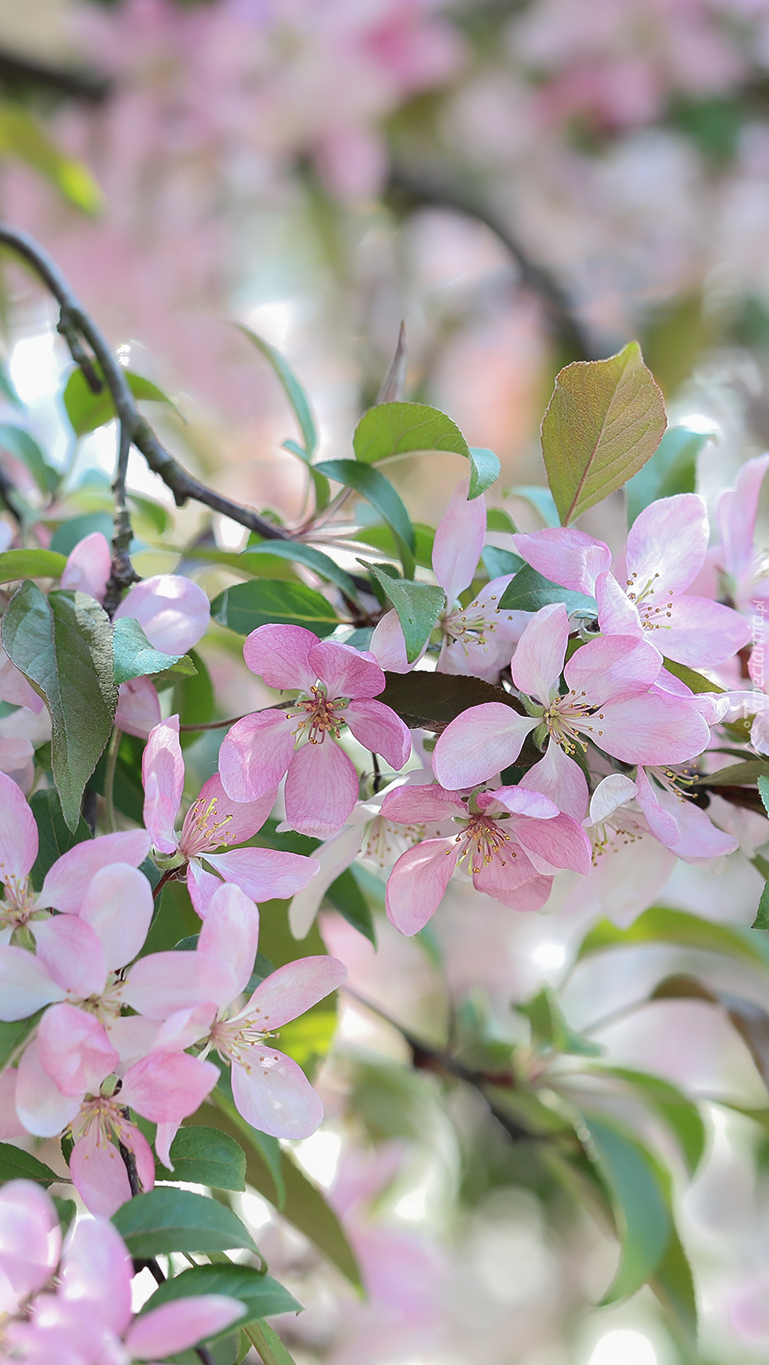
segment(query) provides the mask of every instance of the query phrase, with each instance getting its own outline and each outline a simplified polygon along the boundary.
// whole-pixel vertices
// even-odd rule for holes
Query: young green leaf
[[[708,434],[692,431],[684,427],[673,427],[666,430],[655,452],[642,469],[629,480],[626,487],[628,528],[632,526],[640,512],[657,499],[677,493],[695,491],[697,455],[709,438]]]
[[[434,585],[419,583],[409,580],[397,579],[384,572],[374,563],[369,568],[396,610],[403,632],[408,662],[413,663],[419,658],[446,603],[444,590]]]
[[[104,385],[99,393],[93,393],[80,369],[76,367],[70,374],[63,392],[64,406],[76,436],[81,437],[110,422],[116,415],[113,401],[99,366],[95,362],[94,369]],[[177,410],[171,399],[153,382],[128,370],[124,370],[123,374],[135,399],[162,403]]]
[[[371,503],[391,528],[396,541],[405,576],[409,578],[413,577],[415,542],[414,530],[407,511],[399,495],[389,481],[377,470],[354,460],[332,460],[319,463],[316,467],[329,478],[352,489]]]
[[[769,816],[769,774],[759,774],[757,781],[757,785],[762,802],[767,813]]]
[[[31,581],[26,581],[13,597],[2,620],[2,642],[10,658],[45,702],[51,717],[53,773],[67,827],[74,831],[79,827],[81,795],[110,736],[117,702],[117,690],[112,677],[112,626],[105,611],[93,598],[81,592],[55,591],[45,597]]]
[[[276,557],[302,564],[317,575],[333,583],[348,597],[357,602],[357,591],[350,575],[336,564],[328,555],[307,544],[294,541],[269,541],[259,545],[249,546],[239,558],[246,572],[259,574],[259,558]]]
[[[764,931],[769,930],[769,880],[764,885],[759,901],[755,918],[752,924],[752,929]]]
[[[266,579],[237,584],[225,590],[211,602],[211,615],[213,620],[241,635],[246,635],[259,626],[268,623],[295,624],[310,630],[320,637],[329,635],[339,623],[339,618],[327,600],[320,594],[304,585]]]
[[[718,770],[714,773],[703,775],[693,785],[705,785],[709,787],[743,785],[752,785],[762,777],[769,777],[769,759],[751,758]]]
[[[67,562],[65,556],[50,550],[38,549],[21,549],[19,550],[10,550],[0,553],[0,582],[20,581],[26,578],[60,578]]]
[[[168,655],[154,649],[138,621],[131,617],[121,617],[115,622],[113,641],[113,671],[114,681],[118,685],[140,676],[148,676],[171,670],[185,676],[193,675],[194,665],[187,655]]]
[[[50,138],[36,118],[18,101],[0,104],[0,157],[19,160],[32,168],[53,186],[68,202],[89,215],[98,214],[103,202],[101,191],[84,163],[62,152]]]
[[[614,1066],[601,1066],[594,1069],[594,1074],[610,1076],[624,1083],[646,1104],[655,1112],[673,1135],[681,1150],[690,1176],[694,1175],[704,1152],[706,1135],[704,1122],[696,1104],[677,1087],[668,1081],[656,1076],[630,1068]]]
[[[692,1271],[676,1229],[673,1226],[666,1251],[649,1281],[649,1285],[663,1308],[668,1319],[671,1332],[687,1365],[696,1365],[700,1358],[696,1350],[697,1332],[697,1306]]]
[[[185,1298],[208,1294],[226,1295],[241,1300],[244,1308],[243,1318],[237,1321],[235,1326],[275,1314],[301,1311],[301,1306],[282,1284],[250,1266],[231,1263],[200,1265],[185,1270],[166,1280],[142,1306],[141,1313],[146,1313],[166,1303]],[[223,1335],[233,1330],[231,1325],[216,1335]]]
[[[62,1178],[31,1154],[8,1143],[0,1143],[0,1184],[19,1179],[31,1180],[47,1188]]]
[[[38,891],[41,887],[46,874],[55,861],[75,845],[91,838],[91,832],[82,816],[75,830],[71,831],[64,820],[58,793],[50,788],[36,791],[29,801],[37,826],[39,839],[38,855],[31,873],[32,884]]]
[[[41,492],[45,495],[53,493],[58,487],[60,480],[60,473],[49,464],[37,441],[25,429],[9,423],[0,423],[0,447],[16,457],[25,465],[34,478]]]
[[[111,1218],[122,1237],[132,1257],[143,1258],[171,1252],[201,1252],[224,1251],[235,1248],[256,1249],[252,1236],[241,1221],[231,1210],[210,1197],[168,1186],[159,1186],[124,1203]]]
[[[666,670],[685,684],[693,693],[712,692],[723,692],[725,689],[714,683],[709,679],[687,666],[664,657],[663,663]]]
[[[42,1009],[29,1018],[11,1022],[0,1021],[0,1068],[5,1068],[12,1059],[17,1051],[36,1027],[42,1014]]]
[[[243,324],[237,323],[237,327],[268,361],[279,380],[288,399],[300,428],[304,442],[304,455],[309,463],[317,447],[317,433],[309,402],[303,389],[284,357],[269,343]]]
[[[629,480],[653,455],[665,430],[666,420],[663,396],[644,363],[638,342],[631,342],[621,351],[605,360],[573,362],[560,371],[542,426],[542,449],[549,482],[562,524],[567,525]]]
[[[569,612],[580,609],[597,614],[597,607],[594,599],[579,592],[565,589],[545,578],[529,565],[525,564],[504,591],[499,603],[499,610],[518,610],[536,612],[542,607],[557,602],[563,602]]]
[[[769,967],[769,945],[743,926],[720,924],[687,912],[660,907],[653,907],[637,918],[628,929],[620,929],[607,920],[599,921],[586,936],[579,949],[578,960],[609,948],[652,942],[663,942],[727,955],[743,961],[747,960],[763,967]]]
[[[209,1186],[213,1188],[240,1191],[245,1190],[246,1157],[242,1147],[230,1136],[214,1128],[184,1126],[180,1129],[171,1145],[170,1156],[174,1170],[167,1169],[157,1163],[156,1179],[162,1181],[195,1183]]]
[[[501,471],[497,456],[485,448],[470,448],[456,424],[442,412],[423,404],[399,401],[378,404],[364,415],[354,433],[353,444],[357,460],[369,465],[405,454],[427,451],[449,451],[464,456],[471,464],[469,498],[473,499],[490,487]]]

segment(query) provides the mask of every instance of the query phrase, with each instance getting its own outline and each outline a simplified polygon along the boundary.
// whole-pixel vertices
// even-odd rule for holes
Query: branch
[[[87,70],[56,67],[4,49],[0,49],[0,80],[17,85],[29,85],[51,90],[93,104],[100,104],[109,97],[113,85],[107,77]]]
[[[523,285],[538,297],[544,308],[551,330],[562,346],[577,359],[589,360],[601,357],[588,333],[575,313],[567,292],[552,274],[534,261],[503,219],[474,195],[453,184],[395,167],[390,176],[390,189],[395,198],[405,202],[406,207],[425,206],[448,209],[474,218],[488,226],[508,250],[520,269]]]

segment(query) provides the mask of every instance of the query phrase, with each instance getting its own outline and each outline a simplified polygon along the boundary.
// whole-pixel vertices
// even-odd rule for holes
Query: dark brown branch
[[[537,296],[544,308],[551,330],[571,358],[587,360],[600,358],[600,354],[574,311],[566,290],[549,271],[535,262],[504,220],[492,209],[473,194],[451,183],[396,167],[390,176],[390,191],[395,200],[408,208],[425,207],[443,208],[475,218],[490,228],[508,250],[519,268],[523,285]]]
[[[112,84],[107,77],[91,71],[74,68],[57,67],[5,49],[0,49],[0,81],[17,86],[29,86],[51,91],[93,104],[101,103],[111,94]]]

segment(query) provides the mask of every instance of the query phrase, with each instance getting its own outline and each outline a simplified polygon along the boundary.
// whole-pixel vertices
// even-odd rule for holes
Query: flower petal
[[[60,1293],[64,1299],[80,1304],[87,1303],[90,1317],[120,1336],[131,1318],[131,1287],[133,1267],[125,1245],[116,1228],[108,1220],[82,1217],[76,1220],[68,1236],[62,1260]]]
[[[660,631],[653,634],[653,641],[665,656],[694,668],[707,668],[725,662],[752,640],[752,622],[729,607],[703,598],[683,595],[674,598],[669,620]]]
[[[65,913],[79,913],[92,879],[101,869],[114,863],[124,863],[136,868],[147,858],[150,847],[150,836],[146,831],[137,829],[100,836],[76,845],[57,860],[46,875],[41,892],[36,902],[39,907],[53,907]]]
[[[257,801],[274,789],[286,773],[294,752],[294,723],[281,710],[270,709],[248,715],[231,727],[222,744],[219,754],[219,772],[225,792],[233,800],[243,802]]]
[[[276,1137],[301,1139],[309,1136],[316,1131],[323,1117],[323,1109],[320,1099],[296,1062],[265,1043],[252,1045],[248,1050],[249,1066],[233,1065],[231,1074],[233,1099],[241,1115],[257,1130]]]
[[[654,587],[657,597],[673,592],[682,592],[693,582],[704,564],[709,540],[709,528],[706,506],[703,498],[693,493],[685,493],[654,501],[639,514],[628,534],[626,559],[628,580],[634,585],[628,589],[640,595],[648,586]]]
[[[553,690],[557,687],[564,662],[569,633],[568,615],[564,604],[559,602],[541,608],[530,621],[520,638],[512,664],[512,673],[515,684],[521,691],[537,699],[546,706]]]
[[[718,500],[716,514],[721,536],[723,565],[731,575],[738,578],[751,568],[754,555],[754,537],[759,498],[764,477],[769,466],[769,454],[763,454],[745,463],[740,470],[735,487],[724,492]]]
[[[585,820],[585,826],[590,827],[604,822],[618,809],[635,796],[637,788],[635,782],[624,774],[614,773],[604,778],[597,786],[590,800],[589,818]]]
[[[582,821],[587,810],[589,792],[586,778],[580,766],[565,754],[558,744],[550,738],[544,756],[525,773],[520,785],[531,790],[539,791],[550,798],[562,812]]]
[[[197,952],[211,956],[228,967],[232,977],[231,1000],[243,991],[253,971],[259,939],[259,910],[239,886],[223,883],[212,899],[198,939]]]
[[[0,699],[10,704],[27,708],[37,715],[41,714],[44,708],[44,703],[41,697],[31,686],[25,677],[10,660],[4,649],[0,645]]]
[[[342,826],[356,805],[359,792],[358,775],[349,757],[334,740],[326,739],[320,744],[307,743],[296,752],[291,762],[285,785],[286,818],[292,827],[300,833],[324,838]]]
[[[148,955],[136,961],[130,969],[121,993],[124,1002],[150,1019],[162,1020],[179,1010],[210,1001],[222,1005],[230,1002],[231,973],[216,960],[199,953],[173,950]]]
[[[449,791],[434,783],[416,786],[403,786],[389,790],[382,803],[381,811],[382,817],[404,824],[421,824],[434,821],[443,822],[455,817],[466,818],[468,814],[467,804],[456,791]]]
[[[357,698],[373,698],[384,689],[386,680],[382,671],[377,663],[365,657],[353,647],[333,641],[322,641],[312,646],[309,653],[309,662],[317,677],[325,685],[330,699],[342,697]]]
[[[262,1022],[269,1023],[270,1030],[281,1027],[305,1012],[345,982],[349,974],[343,963],[334,957],[322,955],[292,961],[279,968],[258,985],[243,1012],[256,1018],[258,1028]]]
[[[658,790],[651,782],[642,765],[637,768],[636,787],[636,795],[638,803],[645,816],[652,834],[667,847],[674,848],[680,842],[680,833],[678,825],[672,814],[663,807],[658,799]]]
[[[421,930],[439,906],[456,866],[459,849],[454,839],[435,839],[424,841],[402,854],[395,864],[387,881],[386,894],[387,915],[393,925],[404,934],[410,936]]]
[[[95,930],[77,916],[58,915],[33,923],[38,959],[55,983],[64,990],[82,999],[101,995],[106,985],[107,969],[102,944]]]
[[[315,850],[315,857],[312,861],[318,865],[318,871],[307,885],[293,896],[288,913],[290,930],[295,939],[303,939],[309,931],[327,890],[340,874],[354,862],[361,848],[362,828],[357,825],[347,825]]]
[[[629,636],[611,635],[592,640],[577,650],[564,668],[564,676],[568,686],[576,696],[578,702],[584,700],[590,706],[598,707],[636,697],[648,691],[658,676],[661,668],[661,658],[656,649],[642,641]]]
[[[491,868],[485,868],[473,877],[474,886],[479,890],[520,913],[538,912],[548,900],[552,889],[552,876],[533,875],[513,886],[502,880],[494,880],[494,876]]]
[[[102,1082],[119,1065],[119,1055],[112,1045],[105,1027],[96,1017],[68,1003],[60,1003],[45,1012],[38,1027],[37,1042],[39,1059],[43,1068],[65,1096],[81,1096],[85,1093],[97,1093]]]
[[[271,849],[243,848],[219,854],[209,854],[207,860],[226,882],[232,883],[241,888],[252,901],[260,902],[275,899],[287,899],[308,885],[318,870],[317,860],[303,855]]]
[[[385,613],[374,628],[370,643],[370,649],[380,667],[389,671],[404,674],[410,672],[415,665],[407,660],[405,640],[397,612],[393,609]]]
[[[99,602],[103,602],[111,572],[111,547],[103,533],[97,531],[83,538],[71,551],[61,577],[60,585],[62,589],[81,591],[94,598]]]
[[[91,926],[102,944],[107,969],[117,971],[135,958],[144,944],[152,920],[153,910],[152,889],[148,880],[138,869],[130,865],[117,862],[101,869],[91,881],[77,921]]]
[[[187,577],[168,574],[146,579],[132,587],[115,612],[115,618],[132,617],[138,621],[153,648],[168,654],[184,654],[198,643],[208,628],[210,617],[210,604],[207,596],[201,587]]]
[[[656,690],[614,705],[605,705],[601,717],[595,716],[593,736],[599,748],[625,762],[664,765],[683,762],[698,756],[706,748],[710,737],[709,728],[695,706],[686,700]]]
[[[37,826],[31,809],[16,783],[4,773],[0,772],[0,809],[2,813],[2,822],[0,826],[0,882],[5,883],[14,880],[24,883],[37,857],[39,841]]]
[[[569,869],[586,876],[590,872],[592,855],[590,840],[581,825],[568,815],[559,814],[551,820],[534,819],[524,816],[516,817],[514,823],[514,835],[527,852],[538,872],[548,875],[555,869]]]
[[[357,740],[371,751],[382,755],[390,766],[397,770],[402,768],[411,754],[412,741],[409,729],[397,714],[387,705],[372,699],[352,700],[344,710],[344,719]]]
[[[223,884],[221,878],[205,870],[199,861],[195,859],[189,862],[186,872],[186,884],[193,907],[201,919],[205,919],[212,899],[217,891]]]
[[[612,556],[609,546],[574,528],[547,528],[530,534],[515,534],[513,544],[518,554],[539,573],[549,580],[573,591],[594,595],[596,578],[611,568]]]
[[[312,632],[299,626],[275,624],[266,624],[254,630],[246,639],[243,650],[245,662],[250,670],[261,677],[268,686],[281,690],[299,690],[307,693],[316,682],[317,674],[308,661],[309,650],[318,643],[318,637]]]
[[[247,1316],[243,1303],[229,1296],[218,1294],[205,1294],[169,1302],[149,1311],[136,1319],[126,1335],[125,1342],[132,1359],[142,1361],[165,1357],[188,1349],[225,1329],[237,1320]]]
[[[125,1075],[120,1099],[149,1121],[157,1123],[178,1122],[195,1112],[217,1083],[220,1073],[215,1064],[181,1051],[163,1051],[155,1050],[129,1068]]]
[[[131,1189],[126,1168],[118,1150],[106,1137],[101,1136],[95,1124],[85,1135],[77,1140],[70,1155],[70,1174],[78,1193],[89,1211],[105,1219],[110,1218],[120,1206],[131,1198]]]
[[[29,1017],[42,1007],[65,998],[66,990],[54,982],[42,962],[32,952],[10,945],[1,945],[0,950],[0,1020],[11,1022]]]
[[[144,823],[151,836],[153,845],[163,854],[174,854],[177,848],[175,822],[181,802],[184,782],[184,762],[179,737],[179,715],[174,715],[151,730],[142,760],[142,776],[145,795],[143,814]]]
[[[643,629],[638,609],[628,596],[612,573],[606,573],[598,576],[595,593],[598,609],[598,617],[602,632],[607,635],[633,636],[639,639],[643,638]]]
[[[462,592],[471,585],[478,564],[486,533],[486,510],[485,499],[482,495],[468,501],[469,478],[464,478],[456,485],[446,511],[437,528],[432,553],[432,564],[437,582],[445,591],[449,610]]]
[[[119,730],[139,738],[147,739],[153,728],[161,722],[160,700],[156,689],[149,677],[141,676],[121,684],[118,690],[118,703],[115,719],[115,725]]]
[[[202,787],[198,797],[186,814],[179,842],[180,850],[191,857],[202,851],[199,845],[203,839],[207,848],[213,850],[220,846],[238,844],[252,837],[262,826],[270,814],[277,795],[277,787],[270,790],[257,800],[244,802],[235,801],[225,793],[219,774],[215,773]]]
[[[60,1224],[53,1201],[38,1185],[28,1180],[11,1180],[0,1189],[0,1268],[6,1275],[18,1299],[24,1299],[42,1288],[58,1265],[61,1241]]]
[[[37,1136],[50,1137],[59,1135],[79,1112],[82,1096],[65,1096],[41,1065],[37,1041],[33,1039],[22,1053],[17,1072],[16,1095],[16,1107],[19,1118],[28,1132]]]
[[[448,790],[461,790],[480,784],[516,761],[526,737],[539,723],[538,719],[521,716],[511,707],[499,702],[489,702],[470,708],[454,719],[439,737],[433,755],[433,769],[440,784]]]
[[[515,816],[522,815],[537,820],[553,820],[559,813],[558,806],[548,797],[539,791],[521,786],[504,786],[493,791],[480,794],[477,799],[478,809],[484,811],[495,809],[498,805]]]

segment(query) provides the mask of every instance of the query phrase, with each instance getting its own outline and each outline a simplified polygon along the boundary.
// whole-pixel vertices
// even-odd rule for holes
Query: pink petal
[[[557,743],[550,739],[544,756],[526,772],[521,781],[522,787],[540,792],[549,797],[562,812],[582,821],[587,810],[589,793],[586,778],[580,766],[567,756]]]
[[[171,1171],[175,1170],[170,1154],[170,1148],[182,1124],[171,1122],[163,1122],[156,1125],[155,1142],[155,1149],[158,1158],[162,1165]]]
[[[225,1295],[206,1294],[198,1297],[190,1297],[167,1303],[149,1311],[134,1321],[125,1338],[126,1346],[132,1359],[143,1361],[166,1356],[183,1351],[216,1334],[247,1314],[241,1301]]]
[[[640,513],[629,532],[627,543],[627,578],[634,584],[629,590],[640,594],[650,583],[655,589],[655,595],[661,597],[666,593],[684,591],[693,581],[704,564],[709,540],[709,525],[704,499],[694,493],[685,493],[653,502]]]
[[[478,810],[487,811],[491,808],[496,810],[499,806],[514,815],[524,815],[536,820],[553,820],[559,813],[558,805],[541,792],[522,786],[506,786],[479,795],[477,799]]]
[[[604,634],[631,636],[643,639],[643,629],[638,609],[629,598],[612,573],[605,573],[598,577],[595,593],[598,609],[599,623]]]
[[[28,1017],[44,1006],[63,999],[67,992],[54,983],[42,962],[31,952],[11,945],[2,945],[0,949],[0,1020],[11,1022]]]
[[[276,1137],[301,1139],[309,1136],[316,1131],[323,1117],[323,1105],[300,1067],[293,1060],[269,1046],[266,1041],[248,1048],[248,1068],[233,1064],[231,1076],[234,1101],[241,1115],[257,1130]]]
[[[139,1014],[132,1014],[108,1018],[105,1025],[111,1043],[119,1054],[121,1071],[126,1067],[143,1056],[155,1045],[159,1029],[157,1021],[150,1020]],[[212,1003],[210,1007],[211,1013],[215,1012],[215,1007]]]
[[[661,843],[673,849],[680,842],[680,833],[678,825],[673,815],[662,807],[658,798],[658,789],[652,784],[643,767],[639,766],[637,770],[636,793],[638,804],[646,817],[647,822],[652,833]]]
[[[132,1263],[122,1239],[114,1226],[108,1220],[82,1217],[76,1221],[68,1236],[62,1260],[60,1293],[64,1299],[80,1305],[87,1304],[89,1314],[102,1325],[120,1336],[131,1318],[131,1284],[134,1273]]]
[[[105,1026],[94,1016],[67,1003],[61,1003],[46,1011],[38,1027],[37,1042],[39,1059],[43,1068],[64,1095],[81,1097],[85,1093],[96,1093],[105,1077],[117,1068],[120,1059],[108,1036]]]
[[[318,643],[318,638],[313,632],[298,626],[274,624],[266,624],[254,630],[246,639],[243,651],[246,664],[252,672],[261,676],[268,686],[281,690],[298,690],[308,693],[316,681],[317,674],[308,661],[309,650]]]
[[[103,602],[111,572],[111,549],[106,537],[100,532],[94,532],[80,541],[71,552],[61,577],[61,589],[82,591],[99,601]]]
[[[449,610],[462,592],[471,585],[478,564],[486,533],[486,504],[482,495],[468,502],[469,478],[464,478],[457,484],[444,515],[436,530],[432,556],[432,564],[437,582],[445,591]]]
[[[36,1184],[28,1180],[13,1180],[3,1185],[0,1191],[0,1270],[5,1273],[16,1296],[21,1300],[41,1289],[58,1265],[61,1239],[59,1220],[51,1198]]]
[[[357,803],[359,791],[358,775],[350,759],[334,740],[326,739],[320,744],[307,743],[294,754],[288,773],[285,786],[286,818],[291,826],[300,833],[324,838],[343,825]]]
[[[292,961],[279,968],[259,984],[242,1013],[255,1017],[257,1027],[261,1027],[262,1022],[269,1025],[270,1030],[280,1027],[302,1014],[344,983],[348,976],[347,968],[336,957],[316,956]]]
[[[290,905],[288,914],[291,933],[295,939],[303,939],[307,935],[328,889],[340,874],[354,862],[361,848],[361,826],[348,825],[315,850],[316,857],[312,860],[319,869],[306,887],[294,895]]]
[[[520,913],[538,912],[546,903],[550,896],[552,888],[552,877],[542,876],[533,876],[513,888],[499,883],[487,885],[485,878],[486,868],[483,874],[478,874],[473,879],[476,889],[483,891],[510,908]]]
[[[589,819],[585,820],[586,827],[603,823],[618,809],[635,796],[637,788],[635,782],[624,774],[614,773],[604,778],[597,786],[590,800]]]
[[[198,797],[186,814],[179,842],[180,850],[192,857],[203,850],[199,845],[203,843],[212,850],[224,844],[229,845],[239,844],[252,837],[262,826],[270,814],[277,795],[277,788],[273,788],[258,800],[245,802],[234,801],[227,795],[217,772],[205,782]]]
[[[201,919],[205,919],[212,899],[215,894],[222,884],[222,880],[217,876],[205,870],[197,860],[191,860],[187,867],[186,884],[193,907]]]
[[[397,613],[394,609],[382,616],[374,629],[370,644],[371,651],[380,667],[389,671],[404,674],[410,672],[415,665],[407,660],[405,641],[403,631]]]
[[[322,641],[312,646],[309,653],[309,662],[317,677],[325,685],[330,699],[343,697],[358,698],[373,698],[384,689],[386,680],[380,667],[351,646],[331,641]]]
[[[18,1072],[13,1068],[6,1068],[0,1075],[0,1141],[5,1142],[26,1134],[26,1130],[18,1118],[16,1110],[16,1088]]]
[[[53,907],[65,913],[79,913],[92,879],[101,869],[114,863],[125,863],[137,868],[147,857],[150,849],[150,836],[145,830],[133,830],[101,836],[76,845],[57,860],[46,875],[41,892],[36,901],[38,906]]]
[[[679,839],[673,850],[676,856],[686,862],[697,863],[730,854],[736,851],[739,845],[738,839],[714,825],[706,812],[685,798],[678,798],[668,791],[660,791],[658,795],[660,803],[674,817],[679,833]]]
[[[518,554],[539,573],[549,580],[573,591],[594,595],[596,578],[611,568],[612,554],[607,545],[574,528],[549,528],[530,534],[516,534],[513,543]]]
[[[540,723],[537,718],[523,717],[502,702],[489,702],[469,709],[453,720],[439,737],[433,755],[433,769],[440,784],[448,790],[461,790],[480,784],[516,761],[526,736]]]
[[[454,839],[435,839],[424,841],[401,855],[394,865],[387,882],[386,893],[387,916],[396,928],[405,935],[411,936],[423,928],[440,904],[457,863],[459,849]]]
[[[184,783],[184,763],[179,737],[179,715],[174,715],[151,730],[142,760],[142,774],[145,797],[143,815],[145,825],[151,836],[153,845],[163,854],[174,854],[177,848],[175,822],[181,802]]]
[[[144,874],[134,867],[123,863],[114,863],[98,871],[90,883],[79,915],[74,922],[87,924],[94,930],[102,945],[107,969],[117,971],[135,958],[144,944],[153,917],[153,899],[151,886]],[[74,917],[67,917],[68,924]]]
[[[243,991],[252,973],[259,940],[259,910],[239,886],[225,884],[220,886],[212,899],[198,939],[197,952],[214,957],[229,968],[232,980],[231,1000]]]
[[[764,454],[745,463],[740,470],[735,487],[724,492],[718,501],[716,512],[722,543],[723,565],[732,576],[739,578],[751,568],[754,555],[754,537],[759,498],[764,477],[769,466],[769,454]]]
[[[418,786],[402,786],[389,791],[382,802],[381,811],[382,816],[397,823],[418,825],[434,821],[446,821],[455,817],[466,818],[468,814],[467,803],[454,791],[448,791],[435,783]]]
[[[207,1002],[226,1004],[230,1001],[231,976],[227,968],[203,954],[181,950],[155,953],[139,959],[130,969],[121,993],[124,1002],[150,1019],[162,1020],[179,1010]]]
[[[617,704],[606,705],[602,714],[594,717],[591,736],[600,748],[625,762],[655,765],[685,762],[703,752],[709,742],[710,734],[707,724],[694,706],[684,700],[662,692],[650,691],[645,694]]]
[[[549,874],[555,869],[568,869],[586,876],[590,872],[592,856],[591,843],[582,826],[568,815],[558,814],[553,820],[532,819],[524,816],[516,817],[514,824],[515,836],[531,857],[532,862],[539,872]]]
[[[42,713],[44,706],[41,696],[33,689],[24,676],[15,666],[0,645],[0,699],[14,705],[25,707],[38,716]]]
[[[221,746],[219,754],[219,772],[225,792],[233,800],[243,802],[257,801],[274,789],[286,773],[294,753],[294,723],[280,710],[271,709],[248,715],[231,727]]]
[[[215,1005],[211,1002],[176,1012],[160,1025],[155,1034],[151,1049],[161,1052],[176,1051],[185,1051],[195,1043],[207,1036],[217,1011]]]
[[[727,606],[702,598],[684,595],[674,598],[670,617],[661,630],[652,634],[653,643],[668,657],[693,668],[707,668],[725,662],[751,641],[752,635],[751,622]]]
[[[317,860],[303,855],[271,849],[243,848],[219,854],[207,854],[207,862],[229,883],[233,883],[240,887],[252,901],[265,901],[275,899],[287,899],[308,885],[318,870]]]
[[[149,677],[141,676],[121,684],[118,690],[118,704],[114,722],[118,729],[139,738],[147,739],[153,728],[161,722],[160,700],[156,689]]]
[[[540,609],[533,617],[520,638],[512,664],[512,672],[515,685],[523,692],[538,699],[543,705],[547,705],[553,691],[557,687],[564,662],[569,633],[568,615],[564,603],[554,603]]]
[[[64,990],[82,999],[101,995],[106,984],[107,972],[103,948],[99,937],[89,925],[76,916],[57,915],[48,919],[33,923],[38,959],[54,982]]]
[[[75,1142],[70,1158],[70,1174],[78,1193],[89,1211],[107,1220],[126,1202],[131,1198],[131,1190],[126,1169],[117,1147],[105,1138],[99,1139],[99,1129],[94,1125],[86,1134]]]
[[[402,768],[411,754],[412,741],[409,729],[391,708],[375,700],[351,700],[344,712],[344,719],[357,740],[371,751],[382,755],[390,766],[397,770]]]
[[[160,575],[135,584],[120,604],[114,618],[131,617],[137,620],[154,649],[169,654],[184,654],[198,643],[208,628],[210,617],[210,603],[203,589],[188,578],[178,575]]]
[[[15,880],[24,883],[38,855],[38,830],[32,811],[16,783],[4,773],[0,773],[0,809],[2,813],[2,822],[0,826],[0,881],[4,883]]]
[[[120,1098],[145,1119],[158,1123],[179,1122],[196,1111],[217,1083],[220,1073],[218,1068],[212,1063],[179,1051],[160,1051],[156,1050],[130,1067],[126,1073]]]
[[[592,640],[577,650],[565,667],[564,674],[568,686],[576,695],[577,702],[584,700],[588,705],[602,707],[610,701],[614,703],[637,697],[647,691],[657,678],[661,667],[661,658],[657,651],[643,641],[631,637],[611,635]]]
[[[76,1116],[80,1108],[82,1096],[65,1096],[41,1065],[37,1041],[33,1039],[22,1054],[17,1071],[16,1096],[16,1107],[19,1118],[28,1132],[40,1137],[53,1137],[59,1135]]]

